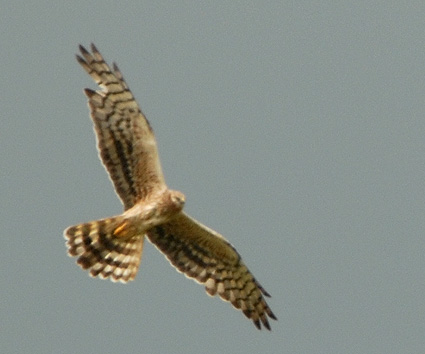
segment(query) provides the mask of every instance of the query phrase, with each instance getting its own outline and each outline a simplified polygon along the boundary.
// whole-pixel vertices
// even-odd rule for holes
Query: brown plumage
[[[193,219],[183,212],[185,198],[181,192],[169,190],[165,183],[158,156],[156,141],[151,126],[140,109],[115,63],[112,69],[106,64],[96,47],[92,44],[92,54],[80,45],[81,56],[77,56],[77,60],[87,72],[102,89],[97,91],[85,89],[95,129],[100,157],[115,187],[117,193],[124,205],[124,213],[117,216],[69,227],[64,233],[67,243],[69,256],[77,257],[77,263],[84,269],[89,270],[90,275],[125,282],[135,279],[140,263],[145,235],[162,252],[176,269],[205,286],[207,293],[212,296],[218,294],[223,300],[228,301],[236,308],[241,310],[261,330],[261,325],[270,330],[268,318],[277,319],[266,303],[264,296],[270,296],[261,286],[247,268],[234,248],[224,237]]]

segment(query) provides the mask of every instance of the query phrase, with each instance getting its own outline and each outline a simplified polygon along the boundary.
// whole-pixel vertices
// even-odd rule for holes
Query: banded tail
[[[64,236],[67,241],[68,252],[69,256],[78,257],[77,262],[83,269],[89,270],[89,274],[94,277],[109,278],[114,282],[119,281],[125,283],[134,279],[137,273],[141,259],[144,239],[144,234],[138,235],[127,238],[119,234],[125,224],[125,220],[123,216],[118,216],[90,222],[69,227],[64,232]]]

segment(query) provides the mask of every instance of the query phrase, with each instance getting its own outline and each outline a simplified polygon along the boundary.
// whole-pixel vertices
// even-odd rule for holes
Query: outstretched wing
[[[104,165],[126,210],[142,199],[154,190],[163,188],[165,184],[158,156],[157,147],[154,135],[149,123],[139,107],[115,62],[112,69],[107,65],[96,47],[92,44],[90,54],[83,46],[79,46],[82,56],[77,55],[77,59],[80,64],[102,89],[96,91],[84,89],[88,99],[98,143],[99,154]]]
[[[187,276],[205,285],[207,293],[212,296],[218,294],[223,300],[228,301],[237,309],[241,310],[248,318],[252,320],[257,328],[261,330],[261,323],[270,330],[268,318],[277,319],[265,301],[264,296],[270,296],[261,286],[249,271],[232,245],[219,234],[203,225],[182,212],[169,222],[153,228],[147,232],[148,238],[168,259],[172,265]]]

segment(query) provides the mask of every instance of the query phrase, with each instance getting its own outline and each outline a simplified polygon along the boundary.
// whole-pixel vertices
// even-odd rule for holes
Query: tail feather
[[[64,233],[64,236],[67,241],[68,252],[69,256],[78,257],[77,262],[83,269],[89,270],[90,275],[94,277],[109,278],[113,281],[119,281],[124,283],[134,279],[137,273],[141,259],[142,251],[143,247],[144,235],[138,235],[128,238],[117,237],[115,232],[118,227],[122,226],[124,219],[122,216],[118,216],[77,225],[67,228]]]

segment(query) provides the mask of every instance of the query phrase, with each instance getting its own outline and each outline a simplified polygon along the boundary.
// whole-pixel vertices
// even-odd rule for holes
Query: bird
[[[93,43],[90,51],[80,45],[80,53],[76,55],[78,62],[101,89],[96,90],[84,89],[95,131],[99,156],[124,207],[123,214],[68,227],[64,232],[68,254],[76,259],[77,264],[92,276],[124,283],[134,280],[140,265],[145,237],[159,250],[178,271],[204,285],[208,295],[213,296],[218,294],[220,298],[230,303],[252,321],[258,329],[264,328],[271,330],[269,319],[278,320],[264,298],[270,296],[250,272],[237,251],[222,235],[199,222],[184,212],[185,194],[169,189],[166,185],[159,158],[156,140],[151,125],[141,110],[115,62],[111,68]]]

